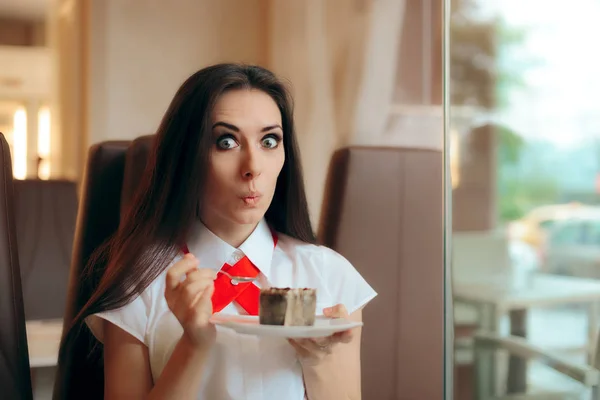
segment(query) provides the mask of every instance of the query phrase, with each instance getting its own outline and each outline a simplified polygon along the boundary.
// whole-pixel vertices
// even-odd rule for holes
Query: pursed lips
[[[254,193],[249,193],[242,196],[241,197],[241,198],[247,206],[248,205],[254,205],[260,200],[261,196],[261,194],[257,192],[252,192]]]

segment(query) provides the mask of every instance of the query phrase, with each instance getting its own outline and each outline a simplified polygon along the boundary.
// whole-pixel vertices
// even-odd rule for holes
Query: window
[[[23,102],[7,100],[0,100],[0,130],[4,135],[9,145],[13,166],[13,176],[17,179],[25,179],[29,177],[36,177],[40,179],[49,179],[51,170],[50,165],[51,141],[51,121],[50,108],[39,101],[33,101]]]
[[[579,221],[569,221],[558,226],[557,229],[552,232],[550,241],[552,245],[573,245],[581,243],[582,235],[582,223]]]
[[[37,174],[40,179],[50,179],[50,155],[51,143],[50,139],[51,125],[50,108],[47,106],[42,106],[38,112],[38,125],[37,158],[38,163],[37,166]]]
[[[556,221],[554,220],[544,220],[539,223],[540,228],[541,228],[546,231],[553,227],[554,226]]]
[[[582,243],[588,246],[600,246],[600,221],[592,220],[585,222],[582,226]]]

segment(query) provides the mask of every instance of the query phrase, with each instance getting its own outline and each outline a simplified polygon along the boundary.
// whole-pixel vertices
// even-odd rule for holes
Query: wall
[[[48,49],[43,47],[7,46],[0,45],[0,98],[5,99],[16,99],[20,100],[32,98],[45,100],[50,96],[51,68],[51,53]]]
[[[87,128],[90,145],[108,139],[127,139],[154,132],[178,86],[192,73],[204,66],[221,61],[240,61],[259,64],[264,61],[266,41],[262,36],[265,32],[265,0],[228,0],[212,1],[180,0],[165,8],[161,0],[105,0],[91,2],[90,13],[89,61],[88,80],[90,85]]]
[[[441,106],[442,102],[442,35],[442,0],[406,0],[406,13],[402,28],[401,40],[399,44],[395,104],[413,104],[429,105],[433,104]]]
[[[15,100],[27,108],[27,149],[26,160],[28,177],[37,176],[37,115],[40,105],[48,102],[51,92],[50,83],[52,79],[51,66],[52,53],[46,46],[45,21],[37,19],[23,19],[3,15],[0,20],[0,100],[4,102],[8,100]],[[10,144],[10,131],[5,132]],[[12,118],[10,125],[12,131]],[[2,115],[5,119],[7,114]]]
[[[363,52],[360,39],[367,35],[369,1],[323,0],[308,0],[301,2],[282,0],[177,0],[168,5],[158,0],[78,0],[61,0],[63,4],[78,3],[87,4],[82,64],[84,78],[75,86],[80,93],[72,93],[69,109],[83,108],[73,120],[79,119],[78,125],[70,127],[65,115],[62,125],[66,138],[62,141],[64,150],[78,148],[83,155],[91,144],[110,139],[128,139],[155,132],[171,98],[182,81],[199,68],[220,61],[240,61],[263,64],[291,81],[295,99],[298,134],[303,156],[311,216],[314,222],[318,222],[325,174],[332,150],[349,142],[353,109],[349,106],[358,85],[349,84],[360,80]],[[398,114],[387,124],[397,135],[369,139],[366,144],[441,147],[441,113],[424,117],[411,111],[410,115]],[[435,65],[441,50],[439,40],[430,46],[431,53],[417,55],[415,48],[399,57],[399,82],[426,82],[421,73],[424,64]],[[402,33],[403,43],[421,35],[425,26],[440,27],[435,22],[441,8],[441,0],[429,0],[432,6],[425,10],[418,1],[408,0],[406,18],[418,21],[407,26]],[[400,97],[402,105],[427,104],[440,98],[438,86],[428,88],[434,93],[424,99],[418,97],[424,91],[416,86],[417,93]],[[84,156],[79,156],[74,167],[68,167],[69,172],[83,169]],[[71,54],[80,44],[71,43],[71,49],[60,54]],[[78,134],[80,145],[68,140]],[[74,35],[67,35],[67,40],[75,41]],[[78,60],[71,55],[68,60]]]
[[[79,180],[83,172],[84,158],[86,143],[86,121],[87,113],[85,68],[86,62],[85,58],[86,16],[91,0],[56,0],[53,7],[49,9],[47,34],[48,44],[52,53],[52,71],[53,75],[51,108],[52,114],[51,155],[51,177]]]
[[[46,41],[45,32],[45,25],[43,21],[38,21],[24,20],[6,17],[0,17],[0,45],[21,46],[44,46]]]

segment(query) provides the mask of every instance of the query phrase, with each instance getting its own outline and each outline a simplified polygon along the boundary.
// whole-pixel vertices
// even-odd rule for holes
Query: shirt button
[[[233,254],[233,260],[236,262],[240,261],[244,256],[242,252],[240,250],[236,250]]]

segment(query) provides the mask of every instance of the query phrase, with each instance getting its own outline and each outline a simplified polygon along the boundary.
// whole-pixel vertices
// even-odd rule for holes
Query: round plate
[[[363,325],[363,322],[355,322],[344,319],[331,319],[323,317],[317,317],[313,326],[283,326],[261,325],[257,316],[250,316],[223,314],[218,313],[211,316],[211,322],[216,325],[226,327],[234,330],[238,333],[259,336],[264,336],[288,338],[312,338],[325,337]]]

